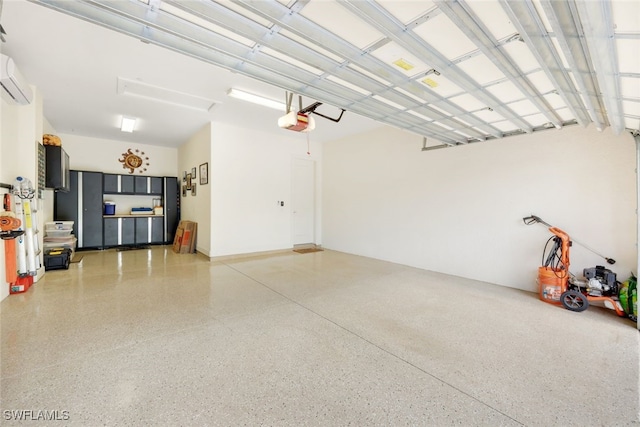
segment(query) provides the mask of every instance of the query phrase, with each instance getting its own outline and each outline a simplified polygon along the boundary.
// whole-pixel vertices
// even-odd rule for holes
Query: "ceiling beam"
[[[452,116],[463,116],[466,112],[452,102],[428,89],[423,85],[412,80],[391,66],[369,55],[364,55],[362,50],[340,38],[299,14],[293,13],[285,6],[276,1],[270,2],[259,0],[229,0],[293,33],[313,44],[317,45],[334,54],[343,58],[347,61],[383,78],[392,84],[408,91],[413,95],[425,100],[426,104],[443,103],[438,106]],[[470,117],[466,120],[487,134],[498,138],[502,137],[501,131],[476,117]],[[377,95],[385,96],[384,92]]]
[[[513,24],[518,30],[525,42],[551,82],[578,122],[583,126],[587,126],[591,121],[586,111],[581,99],[553,45],[540,18],[537,13],[533,4],[530,0],[521,0],[515,1],[499,0],[502,7],[505,11]]]
[[[141,2],[131,2],[90,0],[82,2],[73,2],[62,0],[33,0],[35,2],[88,21],[193,57],[264,82],[342,108],[348,104],[350,111],[396,127],[401,127],[421,135],[426,135],[450,145],[456,145],[461,139],[459,135],[434,123],[421,122],[416,124],[412,118],[399,119],[396,115],[398,110],[378,100],[368,97],[354,105],[351,100],[355,97],[362,98],[360,93],[328,80],[315,80],[313,84],[309,84],[316,76],[311,73],[280,60],[258,52],[254,55],[250,55],[252,48],[185,21],[166,13],[149,13],[149,6]]]
[[[435,0],[436,4],[449,19],[471,40],[475,43],[483,54],[493,62],[507,77],[545,117],[552,124],[557,128],[561,128],[562,121],[534,86],[524,75],[522,71],[499,46],[497,41],[492,37],[490,32],[472,10],[460,1],[442,0]]]
[[[541,0],[541,4],[560,47],[567,61],[586,107],[597,129],[601,131],[609,124],[604,115],[604,106],[599,95],[600,91],[595,78],[595,72],[592,67],[591,56],[585,41],[583,28],[573,0],[557,1]]]
[[[407,50],[417,56],[423,58],[430,63],[443,75],[451,80],[470,94],[529,134],[532,130],[531,125],[522,119],[512,110],[506,106],[497,98],[474,81],[456,65],[447,59],[442,54],[405,26],[379,4],[372,0],[343,0],[338,4],[357,14],[364,20],[388,37]]]
[[[338,62],[278,33],[274,28],[268,28],[217,3],[199,0],[168,0],[167,3],[200,18],[231,31],[248,39],[254,40],[262,46],[268,47],[296,60],[323,71],[323,75],[317,76],[315,80],[323,80],[330,74],[371,93],[353,98],[351,104],[345,104],[340,107],[349,110],[350,108],[372,94],[384,93],[384,97],[408,109],[428,110],[427,115],[439,123],[455,128],[463,125],[454,118],[445,115],[423,103],[396,91],[390,90],[387,86],[376,80],[345,66],[344,62]],[[484,136],[479,132],[474,130],[474,136]]]
[[[612,16],[611,5],[610,1],[578,1],[576,5],[584,28],[587,45],[592,53],[591,57],[596,73],[596,77],[601,90],[608,119],[615,134],[619,135],[625,128],[621,98],[618,64],[619,63],[615,41],[614,24]]]

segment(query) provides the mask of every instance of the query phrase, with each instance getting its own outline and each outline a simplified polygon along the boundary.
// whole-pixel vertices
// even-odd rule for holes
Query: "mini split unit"
[[[31,103],[33,95],[30,86],[17,69],[13,60],[6,55],[0,54],[0,94],[5,101],[11,104],[27,105]]]

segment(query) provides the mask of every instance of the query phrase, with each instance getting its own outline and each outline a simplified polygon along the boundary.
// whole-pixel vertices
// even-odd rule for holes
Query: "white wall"
[[[9,104],[0,100],[0,182],[12,185],[18,175],[29,179],[36,187],[38,182],[37,178],[38,166],[38,146],[42,141],[43,118],[42,113],[42,97],[38,90],[32,85],[33,99],[31,104],[24,106]],[[9,294],[9,286],[5,279],[4,242],[0,259],[0,281],[2,285],[0,291],[0,300],[6,298]],[[36,198],[32,202],[32,206],[37,212],[38,229],[43,230],[43,215],[38,214],[43,210],[43,201]],[[40,268],[34,282],[44,273],[44,268]],[[40,247],[42,247],[42,232],[39,236]],[[41,266],[43,259],[42,252],[39,257]],[[0,194],[4,194],[7,190],[1,189]]]
[[[63,148],[69,156],[70,168],[74,170],[96,171],[105,173],[130,174],[130,170],[123,167],[123,163],[119,161],[129,149],[144,158],[149,158],[144,166],[145,170],[140,173],[141,167],[133,171],[137,175],[160,176],[177,176],[178,155],[178,149],[165,147],[131,143],[126,141],[105,139],[69,134],[57,134],[61,139]],[[128,214],[133,207],[153,207],[154,196],[105,195],[104,200],[116,203],[116,214]],[[50,202],[52,207],[53,201],[53,195]]]
[[[130,169],[125,169],[119,160],[128,149],[134,151],[139,150],[139,155],[144,158],[148,157],[148,165],[144,166],[145,170],[140,174],[150,176],[177,176],[177,149],[150,145],[132,143],[120,140],[110,140],[83,136],[72,134],[58,134],[62,141],[62,146],[69,156],[71,169],[78,170],[94,171],[106,173],[128,174]],[[140,175],[138,168],[135,173]]]
[[[178,154],[178,167],[181,187],[186,185],[183,179],[185,173],[190,174],[193,168],[196,168],[196,179],[191,181],[196,184],[196,196],[192,195],[191,191],[187,191],[186,197],[181,191],[181,219],[197,222],[197,230],[196,250],[210,257],[211,251],[211,190],[210,179],[208,185],[199,185],[199,166],[204,163],[208,163],[211,170],[211,123],[208,123],[194,135],[184,144],[179,147]]]
[[[377,131],[326,143],[323,154],[324,189],[323,196],[323,245],[328,248],[517,288],[535,291],[536,268],[540,265],[544,245],[550,234],[543,225],[524,226],[521,218],[532,213],[566,231],[575,239],[618,261],[612,268],[623,281],[636,267],[636,234],[635,149],[633,138],[627,133],[616,137],[608,130],[600,133],[591,128],[571,127],[447,149],[420,152],[423,138],[388,127]],[[574,244],[571,256],[571,272],[581,275],[584,268],[604,264],[603,260]]]
[[[321,158],[321,146],[313,140],[313,133],[309,134],[310,147],[308,156],[307,135],[283,130],[279,133],[268,133],[246,128],[232,126],[214,121],[212,125],[212,144],[210,168],[211,212],[211,256],[219,256],[285,249],[292,247],[292,163],[294,158],[310,158],[317,162],[316,170],[320,171]],[[321,243],[320,210],[318,206],[316,214],[316,243]],[[322,185],[321,173],[316,175],[316,196],[320,198]],[[276,201],[285,201],[285,207],[278,206]]]

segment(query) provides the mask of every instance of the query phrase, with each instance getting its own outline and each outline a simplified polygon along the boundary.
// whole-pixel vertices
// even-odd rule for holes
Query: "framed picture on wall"
[[[186,188],[187,190],[191,190],[192,182],[192,178],[190,173],[188,174],[187,175],[186,184]]]
[[[191,171],[191,175],[192,179],[195,179],[196,177],[196,169],[194,166]]]
[[[196,196],[196,183],[192,183],[191,191],[191,195],[194,196]]]
[[[200,172],[200,179],[199,184],[202,185],[208,184],[208,163],[204,163],[199,166]]]
[[[183,185],[182,188],[182,196],[185,197],[187,196],[187,189],[186,185]]]

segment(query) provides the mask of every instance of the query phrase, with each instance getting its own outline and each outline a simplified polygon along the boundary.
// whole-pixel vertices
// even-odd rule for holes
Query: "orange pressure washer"
[[[591,302],[601,301],[606,308],[613,309],[619,316],[628,317],[618,298],[619,283],[616,279],[616,274],[602,266],[583,269],[584,280],[579,279],[569,271],[569,252],[573,242],[577,243],[586,249],[605,259],[608,264],[615,264],[615,260],[602,255],[574,239],[572,240],[566,232],[545,222],[534,214],[522,219],[526,225],[540,223],[548,227],[553,236],[548,240],[543,253],[542,265],[538,269],[538,278],[539,296],[542,301],[552,304],[564,306],[568,310],[579,312],[586,310]],[[554,243],[548,251],[548,247],[550,242]]]

